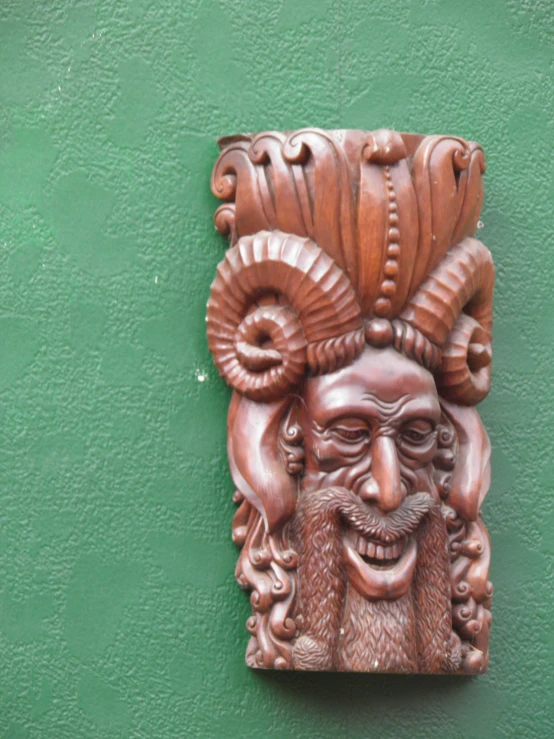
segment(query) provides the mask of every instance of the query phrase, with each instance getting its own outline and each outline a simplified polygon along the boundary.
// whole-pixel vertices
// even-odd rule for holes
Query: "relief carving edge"
[[[246,624],[251,635],[245,658],[251,668],[475,674],[487,671],[492,586],[489,580],[490,540],[479,511],[490,484],[490,443],[475,406],[490,390],[494,267],[490,251],[473,237],[483,201],[484,153],[479,145],[456,137],[403,134],[392,131],[330,131],[306,129],[221,138],[221,152],[213,171],[211,189],[224,202],[215,213],[215,225],[231,244],[218,268],[207,306],[207,338],[217,369],[234,390],[228,414],[228,453],[237,507],[231,530],[240,553],[235,573],[239,586],[250,593],[252,613]]]

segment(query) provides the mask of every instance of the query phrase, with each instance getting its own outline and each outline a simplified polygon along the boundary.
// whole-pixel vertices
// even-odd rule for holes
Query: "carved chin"
[[[414,535],[386,547],[377,547],[372,544],[356,541],[357,537],[350,531],[343,541],[343,551],[348,579],[357,591],[365,598],[372,601],[383,600],[394,600],[407,593],[410,588],[415,570],[417,554],[417,542]]]

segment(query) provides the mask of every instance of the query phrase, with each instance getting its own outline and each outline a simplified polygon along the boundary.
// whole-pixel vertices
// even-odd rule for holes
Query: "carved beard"
[[[298,571],[299,611],[302,616],[302,629],[294,647],[293,662],[296,669],[398,672],[451,672],[457,670],[460,659],[460,642],[452,632],[449,563],[446,528],[438,504],[427,494],[407,497],[400,509],[380,520],[383,525],[378,533],[375,528],[375,516],[359,497],[342,487],[301,494],[294,524],[294,532],[299,559]],[[396,600],[367,601],[347,580],[343,552],[344,521],[373,535],[399,537],[417,530],[417,556],[415,572],[410,591]]]

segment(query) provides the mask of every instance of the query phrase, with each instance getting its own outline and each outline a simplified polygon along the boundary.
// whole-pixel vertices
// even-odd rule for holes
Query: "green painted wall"
[[[552,142],[554,130],[554,7],[549,0],[399,0],[136,0],[132,1],[2,0],[0,14],[0,736],[57,739],[88,737],[411,737],[554,737],[552,608],[554,536],[553,385],[554,293]],[[482,409],[494,446],[494,484],[484,510],[493,540],[494,618],[490,674],[477,679],[252,673],[243,665],[249,604],[232,580],[236,552],[230,540],[232,486],[225,458],[225,419],[229,394],[212,366],[204,338],[204,312],[209,286],[225,246],[211,223],[216,202],[209,192],[209,174],[217,154],[216,135],[306,125],[397,129],[461,135],[481,141],[489,158],[481,237],[493,251],[498,265],[494,390]]]

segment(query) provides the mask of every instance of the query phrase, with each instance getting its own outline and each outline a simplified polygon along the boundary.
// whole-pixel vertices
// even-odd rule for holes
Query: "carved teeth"
[[[375,601],[384,599],[394,600],[407,592],[410,586],[415,569],[417,553],[417,543],[415,537],[410,537],[406,549],[406,554],[396,562],[385,567],[373,566],[362,559],[345,539],[344,551],[347,574],[350,581],[359,593],[369,600]]]
[[[352,545],[359,554],[374,559],[385,561],[395,560],[399,558],[405,550],[407,542],[404,538],[392,544],[384,545],[385,544],[378,545],[368,541],[363,536],[352,533],[349,538]]]

